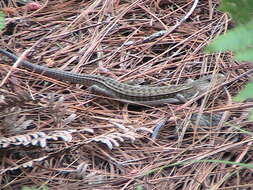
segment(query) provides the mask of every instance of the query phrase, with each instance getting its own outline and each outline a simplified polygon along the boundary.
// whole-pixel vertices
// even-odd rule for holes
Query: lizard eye
[[[210,83],[212,81],[212,77],[210,76],[209,75],[206,79],[206,81]]]
[[[219,73],[218,73],[214,75],[210,75],[206,76],[205,80],[210,83],[212,81],[220,81],[220,80],[225,78],[223,74]]]

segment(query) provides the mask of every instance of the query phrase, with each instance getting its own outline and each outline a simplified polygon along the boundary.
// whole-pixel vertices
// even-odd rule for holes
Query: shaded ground
[[[0,99],[1,170],[1,185],[3,189],[19,189],[24,186],[47,187],[51,189],[206,189],[249,189],[253,184],[251,170],[221,163],[205,162],[190,163],[182,165],[177,163],[184,161],[213,160],[225,160],[246,163],[252,163],[251,138],[250,132],[252,124],[247,119],[248,109],[253,103],[234,103],[231,99],[247,81],[247,77],[242,77],[225,87],[221,85],[215,89],[211,88],[203,98],[184,105],[167,105],[156,107],[136,107],[124,105],[104,98],[92,96],[82,85],[72,85],[45,77],[22,69],[11,69],[12,61],[0,55],[1,94]],[[253,67],[248,63],[236,63],[229,54],[219,54],[211,55],[203,54],[203,48],[211,39],[227,30],[229,23],[228,17],[216,10],[217,1],[200,1],[195,8],[192,2],[184,0],[165,1],[109,1],[47,0],[39,1],[41,8],[28,11],[26,6],[16,4],[12,1],[1,1],[0,6],[6,14],[6,27],[0,34],[0,47],[20,55],[26,50],[26,56],[31,62],[73,72],[95,74],[109,76],[120,81],[139,79],[145,84],[157,86],[182,83],[189,79],[196,79],[208,74],[223,73],[229,82]],[[204,126],[195,122],[199,117],[214,121]],[[171,31],[151,40],[152,35],[165,30]],[[162,128],[155,137],[151,138],[158,126]],[[191,8],[195,11],[184,21]],[[213,115],[218,117],[218,122],[213,120]],[[205,116],[196,116],[197,112]]]

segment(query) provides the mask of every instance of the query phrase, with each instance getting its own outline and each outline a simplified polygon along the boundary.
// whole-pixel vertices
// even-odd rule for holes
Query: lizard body
[[[184,103],[192,98],[197,95],[199,95],[207,91],[209,85],[212,78],[212,76],[210,75],[204,77],[190,82],[178,85],[174,85],[158,87],[154,87],[137,85],[132,85],[124,83],[119,82],[111,78],[98,75],[83,74],[79,74],[46,67],[34,64],[24,60],[22,60],[20,64],[23,67],[39,74],[62,81],[67,82],[84,85],[90,89],[94,93],[103,95],[111,97],[119,101],[134,104],[153,105],[157,105],[169,103]],[[16,61],[19,57],[5,50],[0,49],[0,53],[5,55],[15,61]],[[217,74],[217,81],[220,82],[224,80],[224,76],[221,74]]]

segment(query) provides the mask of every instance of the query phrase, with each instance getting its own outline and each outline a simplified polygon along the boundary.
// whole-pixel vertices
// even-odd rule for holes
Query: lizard
[[[76,84],[80,84],[86,86],[92,93],[101,95],[109,97],[121,102],[126,103],[141,105],[145,105],[152,106],[166,104],[180,104],[185,103],[191,99],[206,92],[214,76],[210,75],[205,76],[199,79],[193,80],[189,80],[185,83],[177,85],[171,85],[158,87],[154,86],[142,85],[132,85],[125,83],[120,82],[112,78],[99,75],[91,74],[81,74],[65,71],[58,69],[53,68],[49,68],[45,66],[37,65],[25,60],[21,60],[20,66],[24,68],[47,77],[59,80],[64,82],[68,82]],[[0,53],[8,57],[16,62],[19,57],[5,50],[0,48]],[[224,82],[224,75],[219,73],[215,75],[216,79],[216,83]]]

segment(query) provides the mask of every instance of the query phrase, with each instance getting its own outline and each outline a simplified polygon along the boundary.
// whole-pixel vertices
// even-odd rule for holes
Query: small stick
[[[31,50],[31,48],[30,48],[26,50],[25,50],[13,65],[9,71],[0,84],[0,87],[2,87],[11,74],[14,69],[17,68],[20,63],[25,59],[27,55]]]

